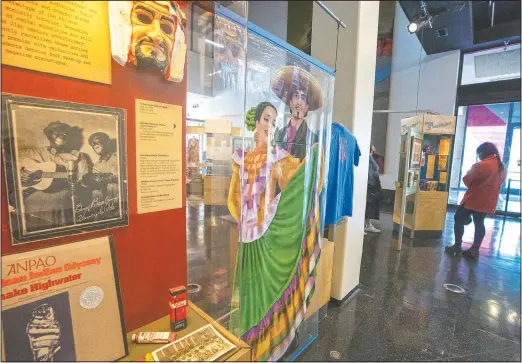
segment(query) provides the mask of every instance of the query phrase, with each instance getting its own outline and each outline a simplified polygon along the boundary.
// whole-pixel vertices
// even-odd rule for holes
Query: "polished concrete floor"
[[[452,213],[448,213],[447,228],[442,238],[406,240],[400,253],[394,249],[391,215],[384,212],[378,226],[384,232],[365,238],[361,268],[360,291],[340,307],[331,304],[328,308],[328,316],[319,325],[319,337],[296,359],[303,361],[319,361],[332,360],[330,352],[340,352],[340,360],[359,361],[520,361],[521,323],[520,266],[520,223],[512,220],[490,219],[486,221],[487,233],[478,262],[444,255],[444,245],[453,244]],[[230,312],[230,270],[232,254],[229,250],[229,242],[235,224],[227,216],[226,208],[204,208],[198,200],[189,201],[187,208],[188,281],[202,286],[200,291],[189,294],[189,298],[217,319]],[[442,286],[446,283],[458,285],[466,291],[461,294],[450,292]],[[468,226],[463,240],[472,241],[473,226]]]
[[[340,360],[363,361],[521,361],[520,231],[520,223],[508,220],[504,225],[501,219],[488,219],[486,223],[487,233],[478,262],[444,255],[444,246],[453,243],[453,214],[448,213],[447,228],[442,238],[407,240],[400,252],[393,249],[391,215],[383,214],[380,222],[376,223],[383,233],[365,238],[362,261],[359,292],[340,307],[330,304],[327,318],[319,324],[319,338],[296,360],[307,361],[333,360],[330,355],[332,351],[340,352]],[[448,291],[442,286],[447,283],[456,284],[466,291],[460,294]],[[466,229],[464,241],[472,241],[473,229],[472,225]]]

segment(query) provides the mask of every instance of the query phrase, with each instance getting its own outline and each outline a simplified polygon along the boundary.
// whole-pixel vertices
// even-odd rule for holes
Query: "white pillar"
[[[359,283],[359,279],[364,233],[364,222],[366,201],[367,179],[374,93],[374,88],[379,10],[379,2],[367,1],[324,1],[323,3],[347,25],[347,29],[339,28],[339,43],[337,59],[334,101],[333,121],[343,124],[355,135],[362,153],[359,166],[354,168],[353,216],[336,228],[334,261],[331,294],[334,299],[343,300]],[[314,2],[312,44],[312,56],[334,69],[337,34],[337,24]]]

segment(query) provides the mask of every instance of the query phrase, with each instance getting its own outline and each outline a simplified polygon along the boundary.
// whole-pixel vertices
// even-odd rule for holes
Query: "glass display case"
[[[441,235],[445,225],[451,167],[453,138],[456,120],[455,116],[446,116],[426,114],[401,120],[402,132],[402,138],[398,180],[396,186],[393,220],[394,224],[394,231],[399,231],[402,224],[408,236],[412,238],[417,235]],[[401,213],[405,215],[401,222]]]
[[[187,235],[189,298],[210,316],[251,347],[253,360],[291,360],[294,355],[318,334],[317,315],[307,309],[314,294],[315,281],[322,243],[322,225],[325,183],[327,173],[334,78],[332,70],[251,23],[247,19],[247,1],[222,3],[194,2],[189,9],[189,45],[188,82],[187,165],[193,168],[187,191]]]

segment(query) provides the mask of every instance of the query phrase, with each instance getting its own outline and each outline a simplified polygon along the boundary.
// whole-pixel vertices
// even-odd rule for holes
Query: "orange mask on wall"
[[[139,68],[157,68],[164,73],[166,79],[180,82],[183,78],[186,49],[185,37],[183,31],[186,20],[185,15],[177,4],[171,1],[110,1],[109,6],[111,37],[111,49],[113,57],[122,67],[127,63],[133,64]]]
[[[178,18],[170,14],[167,8],[152,1],[135,1],[131,13],[132,34],[129,61],[133,63],[139,68],[157,67],[164,72],[170,64],[175,38],[175,32],[177,25]]]

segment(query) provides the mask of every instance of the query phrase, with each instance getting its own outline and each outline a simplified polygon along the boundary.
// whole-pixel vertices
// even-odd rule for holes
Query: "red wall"
[[[2,214],[1,249],[2,255],[22,252],[110,234],[114,236],[117,263],[126,329],[130,331],[163,316],[168,314],[168,288],[180,285],[186,285],[187,275],[186,242],[186,211],[184,207],[180,209],[137,215],[136,177],[135,106],[136,98],[179,105],[183,105],[183,120],[185,120],[186,90],[186,78],[182,83],[166,82],[161,73],[150,71],[138,71],[132,64],[124,67],[112,61],[112,85],[106,85],[6,66],[2,66],[2,92],[45,98],[121,108],[126,109],[129,226],[125,227],[15,246],[11,246],[11,239],[6,198],[5,181],[1,181],[2,198],[1,202]],[[183,175],[183,197],[185,194],[185,175]],[[185,138],[182,137],[183,151],[185,153]],[[185,135],[185,122],[183,122],[183,135]],[[182,156],[184,170],[185,154]]]

